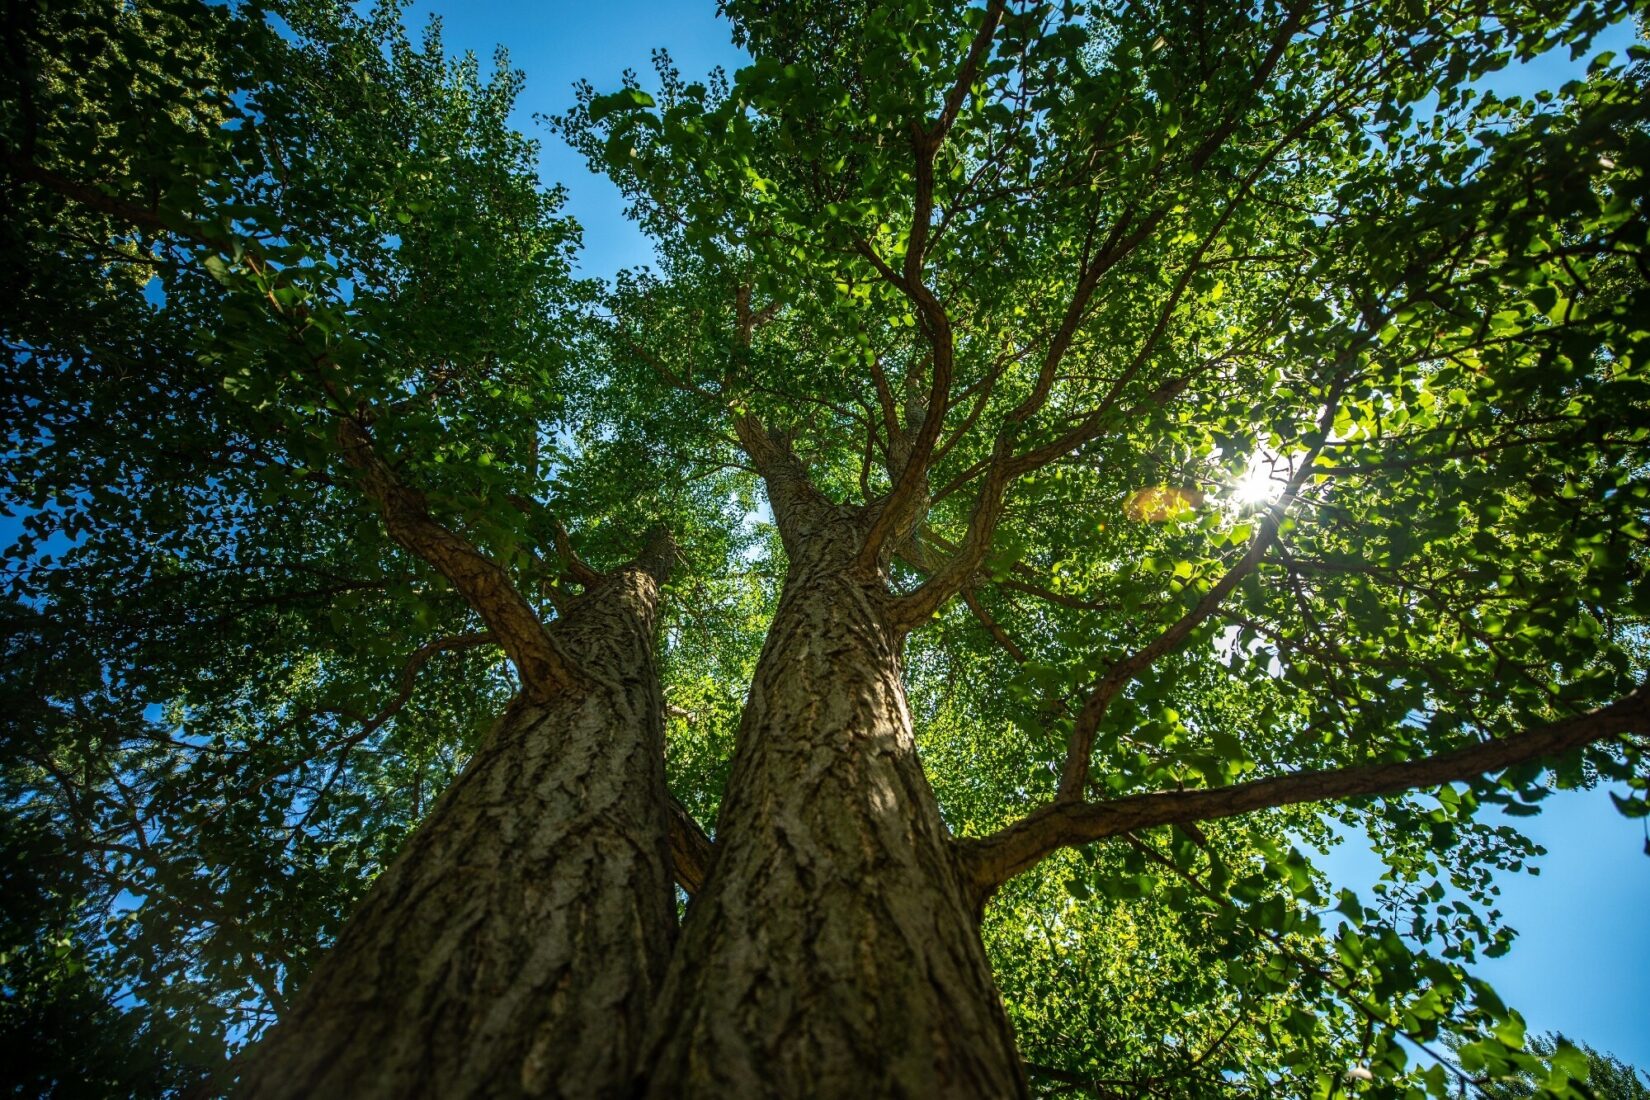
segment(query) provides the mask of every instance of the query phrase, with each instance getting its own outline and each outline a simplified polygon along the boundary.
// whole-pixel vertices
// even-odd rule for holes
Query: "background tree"
[[[662,59],[655,90],[585,91],[561,130],[627,189],[662,261],[598,294],[565,274],[571,235],[503,120],[515,83],[407,43],[390,8],[360,20],[326,4],[281,5],[282,36],[255,9],[17,7],[4,162],[21,204],[6,241],[23,279],[8,301],[7,498],[28,510],[13,560],[7,848],[40,904],[7,918],[18,967],[6,1010],[32,1027],[77,966],[87,1029],[147,1028],[187,1077],[291,1007],[314,958],[518,685],[532,695],[537,649],[397,523],[387,467],[539,625],[559,622],[564,573],[596,583],[556,520],[591,561],[626,562],[660,520],[682,546],[659,637],[672,786],[717,839],[682,929],[635,933],[670,962],[638,1072],[654,1094],[888,1093],[1170,1095],[1434,1094],[1544,1067],[1522,1044],[1522,1023],[1467,967],[1511,940],[1493,912],[1494,874],[1520,868],[1533,846],[1484,807],[1531,813],[1548,789],[1614,779],[1644,789],[1645,144],[1642,73],[1606,61],[1562,94],[1524,102],[1480,94],[1474,78],[1563,43],[1580,51],[1621,9],[1596,5],[991,4],[727,6],[752,67],[690,84]],[[1332,841],[1320,803],[1379,843],[1392,881],[1378,898],[1330,897],[1304,851]],[[494,1078],[542,1095],[586,1046],[562,1042],[537,1061],[512,1023]],[[1445,1032],[1466,1036],[1459,1063],[1409,1060]]]
[[[1586,1091],[1600,1100],[1641,1100],[1650,1095],[1650,1075],[1584,1043],[1575,1044],[1560,1033],[1533,1036],[1528,1045],[1532,1052],[1554,1063],[1555,1076],[1567,1075],[1571,1081],[1584,1082]],[[1495,1081],[1484,1088],[1484,1094],[1499,1100],[1522,1100],[1547,1094],[1548,1078],[1527,1069],[1511,1078]]]

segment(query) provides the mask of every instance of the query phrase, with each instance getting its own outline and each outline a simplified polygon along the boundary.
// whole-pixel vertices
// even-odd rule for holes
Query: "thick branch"
[[[465,540],[431,518],[421,494],[402,483],[392,469],[374,451],[371,440],[361,425],[346,416],[340,419],[336,437],[347,463],[360,474],[363,486],[379,506],[392,537],[439,570],[481,616],[517,668],[528,694],[542,699],[576,682],[578,672],[554,646],[530,605],[515,590],[504,570]],[[144,229],[173,232],[204,246],[233,255],[233,243],[186,225],[175,225],[157,213],[115,198],[100,189],[73,181],[32,164],[7,157],[3,166],[15,175],[47,187],[88,208],[126,219]]]
[[[93,211],[122,219],[141,229],[156,233],[172,233],[203,246],[227,253],[233,252],[232,242],[204,233],[198,227],[169,218],[156,211],[114,196],[98,186],[81,183],[25,160],[7,155],[0,159],[6,171],[23,180],[38,184]]]
[[[364,490],[378,505],[392,538],[438,570],[481,617],[518,670],[524,692],[539,702],[583,679],[575,666],[562,654],[527,601],[516,590],[505,570],[464,538],[447,529],[430,515],[422,494],[406,485],[374,449],[370,436],[355,420],[342,416],[336,435],[345,461],[359,473]]]
[[[588,587],[599,582],[602,578],[602,574],[585,563],[573,548],[566,528],[558,519],[552,518],[554,543],[557,555],[569,575],[577,582]]]
[[[791,451],[788,438],[772,433],[759,417],[752,413],[735,411],[734,425],[739,441],[766,485],[775,520],[788,554],[799,555],[803,548],[796,543],[801,527],[806,526],[808,517],[837,507],[814,486],[803,465]]]
[[[675,880],[687,894],[696,896],[708,874],[714,855],[714,844],[685,807],[672,796],[669,805],[669,846]]]
[[[658,523],[647,532],[643,549],[634,560],[633,566],[650,575],[661,588],[668,580],[674,568],[682,559],[681,551],[668,527]]]
[[[958,841],[960,856],[981,898],[1060,848],[1115,837],[1132,830],[1226,818],[1258,810],[1304,803],[1377,796],[1475,779],[1525,763],[1547,759],[1591,743],[1628,734],[1650,732],[1650,682],[1613,703],[1506,738],[1484,741],[1414,760],[1364,763],[1343,768],[1295,773],[1223,787],[1145,794],[1098,803],[1051,802],[990,837]]]

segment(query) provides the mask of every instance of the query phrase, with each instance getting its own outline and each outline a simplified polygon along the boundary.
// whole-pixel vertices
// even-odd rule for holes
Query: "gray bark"
[[[661,561],[619,570],[581,597],[550,635],[581,671],[584,685],[540,703],[518,697],[389,869],[376,881],[287,1018],[243,1058],[238,1095],[251,1098],[609,1097],[628,1093],[647,1011],[656,997],[675,937],[676,915],[667,838],[662,702],[652,650]]]
[[[864,514],[831,506],[781,468],[764,468],[791,562],[786,584],[746,705],[709,876],[689,910],[643,1056],[647,1097],[1013,1097],[1027,1094],[1010,1032],[979,938],[976,911],[915,750],[898,657],[901,635],[889,622],[886,584],[854,567],[868,527]]]

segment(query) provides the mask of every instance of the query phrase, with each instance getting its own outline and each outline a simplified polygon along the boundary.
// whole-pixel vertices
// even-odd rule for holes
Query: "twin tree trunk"
[[[1015,1047],[978,935],[978,917],[916,753],[884,583],[854,570],[864,516],[813,497],[806,509],[774,492],[791,561],[786,584],[751,690],[717,829],[715,860],[678,936],[667,853],[660,694],[651,649],[657,585],[635,568],[586,596],[553,635],[575,662],[594,673],[596,687],[540,707],[516,703],[367,898],[289,1016],[248,1056],[242,1091],[249,1097],[781,1097],[836,1096],[999,1098],[1026,1095]]]

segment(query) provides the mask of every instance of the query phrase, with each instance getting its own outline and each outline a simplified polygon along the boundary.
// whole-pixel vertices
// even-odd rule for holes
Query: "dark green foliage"
[[[509,496],[545,501],[561,467],[556,434],[572,388],[562,368],[577,339],[582,289],[568,274],[577,229],[536,181],[534,146],[505,124],[521,78],[506,66],[486,80],[474,60],[450,61],[435,32],[410,42],[393,6],[358,15],[331,3],[277,4],[281,35],[259,10],[167,3],[18,6],[23,57],[7,96],[7,270],[20,280],[5,306],[4,496],[22,530],[7,554],[5,804],[11,861],[44,907],[9,915],[7,1001],[19,1031],[58,1018],[64,1033],[34,1050],[59,1062],[33,1076],[95,1093],[93,1069],[144,1079],[141,1050],[208,1072],[289,1000],[357,897],[457,770],[512,688],[495,650],[476,646],[474,616],[429,567],[395,547],[334,452],[335,410],[373,410],[383,444],[429,493],[433,507],[505,559],[554,578],[523,546],[549,545],[548,513],[524,514]],[[602,506],[618,547],[650,518]]]

